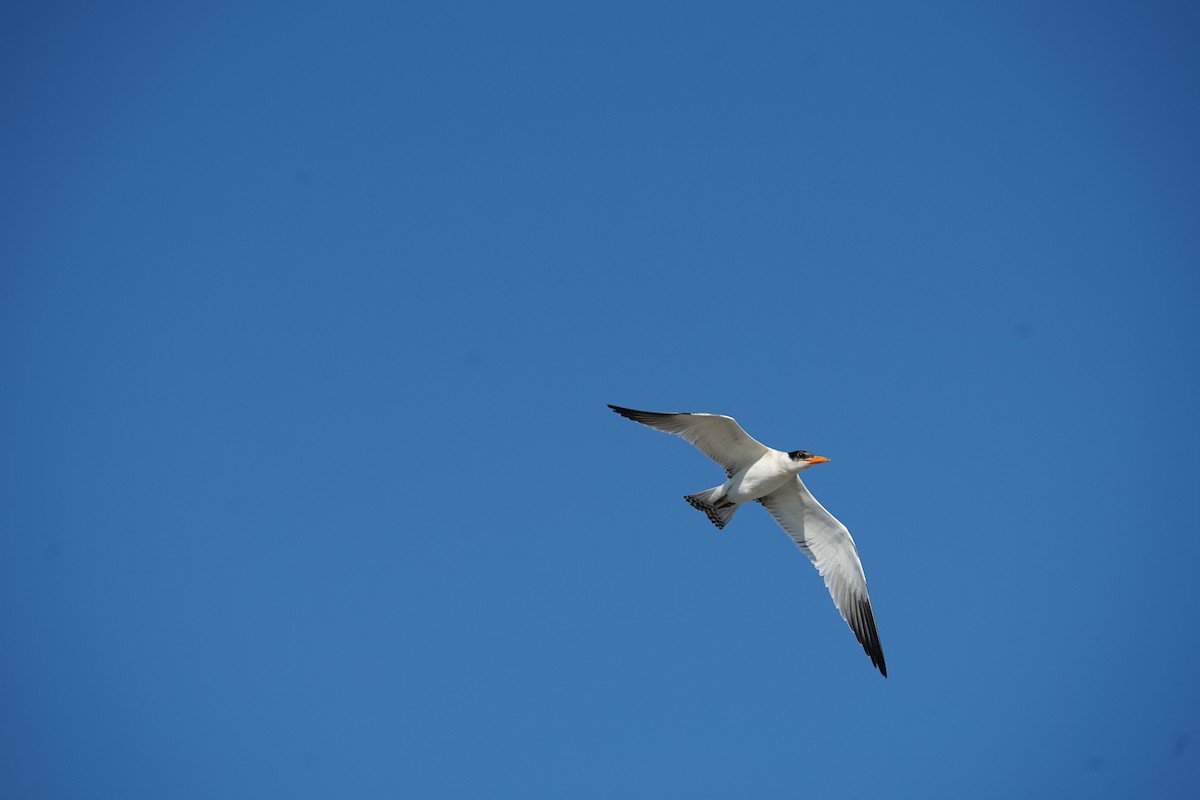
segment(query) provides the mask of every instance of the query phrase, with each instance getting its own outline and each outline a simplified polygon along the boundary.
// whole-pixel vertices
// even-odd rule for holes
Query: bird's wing
[[[727,470],[728,474],[756,461],[769,450],[743,430],[733,418],[727,416],[701,413],[664,413],[640,411],[610,405],[611,409],[627,418],[664,432],[679,436],[696,447]]]
[[[869,597],[865,576],[854,542],[847,529],[816,500],[798,477],[760,499],[763,505],[804,554],[808,556],[823,578],[836,606],[875,666],[887,677],[886,666]]]

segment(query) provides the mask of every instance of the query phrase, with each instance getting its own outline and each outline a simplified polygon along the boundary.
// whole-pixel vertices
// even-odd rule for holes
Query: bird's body
[[[742,504],[759,501],[818,569],[838,608],[871,659],[886,678],[886,667],[862,568],[854,542],[846,528],[818,503],[799,478],[800,471],[829,459],[801,450],[786,452],[769,448],[752,438],[730,417],[711,414],[646,412],[609,405],[611,409],[629,419],[683,438],[725,468],[727,479],[722,485],[684,497],[689,504],[705,513],[718,528],[724,528]]]
[[[759,460],[737,472],[722,485],[721,496],[737,504],[757,500],[779,488],[791,477],[798,474],[801,468],[798,463],[791,460],[786,453],[772,449],[763,455]]]

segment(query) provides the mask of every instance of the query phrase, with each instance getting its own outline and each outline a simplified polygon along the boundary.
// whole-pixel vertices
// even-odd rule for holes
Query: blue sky
[[[4,414],[0,423],[0,789],[9,797],[1126,797],[1191,798],[1200,780],[1198,526],[1200,179],[1200,12],[1182,3],[704,4],[700,3],[13,4],[0,11],[0,372]],[[615,417],[604,405],[729,413],[766,444],[829,455],[805,481],[857,537],[891,677],[880,678],[834,610],[816,573],[761,509],[749,508],[720,533],[680,498],[718,482],[720,471],[683,443]]]

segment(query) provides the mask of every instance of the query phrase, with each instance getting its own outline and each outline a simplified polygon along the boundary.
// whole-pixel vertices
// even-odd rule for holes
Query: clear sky
[[[1193,3],[104,3],[5,3],[0,18],[0,792],[10,798],[787,797],[1195,798],[1200,781],[1200,423],[1200,9]],[[681,499],[720,481],[721,471],[684,443],[618,418],[604,406],[729,413],[766,444],[830,456],[805,482],[858,540],[891,677],[874,671],[809,564],[760,508],[747,508],[721,533]]]

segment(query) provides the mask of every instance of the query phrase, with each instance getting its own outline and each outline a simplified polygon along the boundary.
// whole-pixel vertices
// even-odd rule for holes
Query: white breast
[[[736,474],[728,480],[726,496],[735,503],[743,503],[760,498],[776,490],[787,480],[796,474],[790,458],[783,452],[771,450],[748,468]]]

